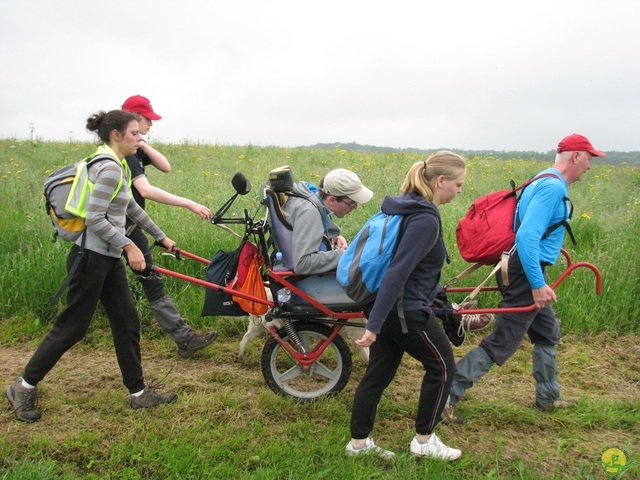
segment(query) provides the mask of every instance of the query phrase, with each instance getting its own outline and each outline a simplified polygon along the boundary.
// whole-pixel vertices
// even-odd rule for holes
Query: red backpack
[[[469,208],[465,217],[460,220],[456,229],[457,244],[461,255],[466,262],[493,265],[499,262],[503,252],[508,252],[513,247],[515,240],[514,220],[517,203],[519,199],[517,193],[536,180],[545,177],[559,177],[552,173],[545,173],[532,178],[517,187],[511,180],[511,190],[502,190],[488,194],[475,200]],[[564,226],[575,244],[572,232],[566,220],[549,227],[542,238],[545,238],[554,230],[560,226]]]

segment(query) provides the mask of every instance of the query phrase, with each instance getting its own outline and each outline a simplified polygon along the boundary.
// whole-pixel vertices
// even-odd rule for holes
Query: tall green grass
[[[640,233],[640,193],[640,170],[635,167],[616,167],[598,163],[597,159],[581,181],[570,186],[570,195],[575,206],[573,228],[579,244],[575,247],[567,240],[566,247],[574,260],[594,263],[603,275],[603,295],[595,295],[595,277],[588,269],[579,269],[559,286],[556,310],[566,332],[639,332],[640,316],[640,261],[636,246]],[[172,161],[172,173],[167,175],[148,168],[150,183],[217,209],[233,192],[229,179],[239,170],[249,178],[255,189],[239,199],[229,213],[241,215],[244,209],[255,214],[259,205],[259,186],[266,180],[269,169],[287,164],[292,166],[295,178],[316,182],[332,168],[345,167],[354,170],[375,193],[373,200],[339,222],[347,238],[351,238],[371,214],[376,212],[384,195],[396,195],[409,165],[426,157],[400,151],[396,153],[367,153],[358,151],[294,149],[269,147],[174,144],[157,146]],[[3,214],[0,221],[0,288],[3,292],[0,316],[49,323],[60,307],[50,308],[48,302],[65,275],[64,261],[69,245],[64,242],[51,243],[52,229],[43,208],[38,208],[44,176],[52,169],[79,159],[94,151],[89,143],[36,143],[1,140],[0,159],[2,195],[0,205]],[[452,259],[442,276],[451,278],[468,266],[456,252],[455,226],[473,200],[486,192],[508,187],[509,179],[519,182],[552,164],[520,158],[505,161],[490,157],[468,158],[468,176],[462,194],[442,209],[445,237]],[[232,249],[237,239],[207,222],[200,221],[190,211],[149,202],[148,210],[151,216],[183,248],[210,259],[218,249]],[[198,316],[203,293],[179,281],[168,280],[170,290],[180,298],[180,306],[191,317]],[[203,276],[202,267],[192,262],[176,263],[158,253],[157,264],[197,276]],[[549,272],[552,281],[567,267],[563,257]],[[481,296],[481,305],[494,306],[500,300],[494,293]],[[480,270],[466,284],[479,283],[487,272]]]

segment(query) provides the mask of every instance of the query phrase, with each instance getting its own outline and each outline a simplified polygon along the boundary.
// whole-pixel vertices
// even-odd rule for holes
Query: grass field
[[[344,456],[353,392],[365,369],[356,356],[350,383],[338,396],[303,405],[273,394],[266,386],[260,372],[261,340],[256,340],[240,362],[233,355],[246,325],[243,319],[199,317],[204,291],[186,282],[167,279],[168,290],[191,325],[200,332],[215,327],[221,335],[214,345],[188,360],[178,359],[171,341],[152,318],[144,299],[137,302],[143,323],[143,364],[148,378],[159,377],[181,397],[176,405],[141,412],[129,409],[105,318],[99,311],[86,340],[68,353],[39,387],[43,420],[29,426],[16,421],[5,399],[5,415],[0,417],[0,471],[4,478],[416,478],[607,478],[600,458],[610,447],[622,449],[630,466],[623,476],[640,476],[640,368],[638,362],[640,355],[640,264],[636,247],[640,231],[640,171],[637,167],[600,165],[595,161],[583,179],[569,188],[575,208],[573,226],[579,246],[565,245],[575,261],[587,261],[597,265],[604,279],[604,294],[595,296],[594,274],[581,268],[558,287],[559,302],[555,306],[565,336],[558,352],[563,395],[581,400],[575,410],[547,415],[532,410],[531,346],[526,343],[506,365],[488,374],[458,406],[466,421],[462,426],[439,425],[438,434],[445,442],[464,451],[463,459],[451,464],[413,459],[409,454],[420,374],[418,365],[408,358],[381,402],[373,435],[378,443],[397,452],[398,458],[389,464],[376,459],[349,459]],[[35,143],[0,140],[0,209],[0,331],[2,386],[13,382],[63,306],[48,306],[63,277],[68,243],[52,243],[49,219],[38,206],[44,177],[50,169],[81,159],[94,150],[86,143]],[[230,177],[242,170],[256,187],[266,180],[270,168],[290,164],[297,179],[315,181],[337,166],[353,169],[375,193],[374,200],[338,222],[349,240],[376,209],[385,194],[396,194],[409,165],[425,157],[400,152],[379,154],[346,151],[185,144],[156,146],[173,162],[170,175],[148,170],[151,183],[217,209],[231,194]],[[552,164],[517,157],[506,161],[488,157],[467,158],[469,171],[463,194],[442,209],[445,237],[453,262],[443,271],[446,278],[453,277],[468,265],[456,253],[454,229],[473,199],[490,191],[507,187],[510,178],[519,182]],[[182,248],[209,258],[218,250],[233,248],[238,240],[183,209],[150,203],[148,213]],[[158,255],[157,264],[203,278],[203,268],[194,262],[180,262]],[[233,206],[236,213],[258,209],[257,187]],[[480,332],[455,351],[457,359],[481,340]],[[483,294],[481,305],[497,305],[496,294]],[[549,272],[552,279],[565,269],[562,261]],[[480,281],[487,272],[476,272],[468,284]],[[132,288],[136,297],[142,294],[134,281]]]

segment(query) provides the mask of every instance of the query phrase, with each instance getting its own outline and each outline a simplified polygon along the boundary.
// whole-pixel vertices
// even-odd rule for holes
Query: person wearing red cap
[[[148,239],[138,226],[128,219],[127,224],[128,237],[145,253],[147,268],[142,274],[136,272],[156,320],[177,345],[179,355],[186,357],[211,344],[217,336],[217,332],[196,333],[183,319],[172,300],[166,293],[162,278],[151,270],[153,263],[153,257],[149,250]],[[127,156],[125,160],[131,170],[132,194],[137,203],[144,209],[146,199],[169,205],[179,206],[187,208],[203,219],[210,219],[212,215],[210,209],[189,199],[172,194],[150,184],[145,174],[145,167],[151,165],[165,173],[170,172],[171,166],[166,157],[143,140],[135,154]],[[136,95],[126,99],[121,108],[137,115],[141,135],[147,135],[154,121],[163,118],[154,111],[150,102],[146,97]]]
[[[462,419],[456,415],[455,406],[468,388],[486,374],[494,363],[501,366],[516,352],[527,334],[533,344],[533,375],[535,379],[535,407],[546,413],[558,408],[567,408],[576,404],[576,400],[564,400],[560,395],[560,386],[557,380],[556,346],[560,340],[560,328],[550,302],[558,301],[554,290],[546,283],[545,268],[554,264],[559,257],[572,208],[568,196],[568,185],[578,181],[587,170],[593,157],[604,157],[605,153],[594,148],[587,138],[578,134],[572,134],[559,141],[554,165],[538,174],[552,174],[536,180],[523,190],[517,207],[514,223],[516,230],[516,249],[508,261],[508,286],[503,283],[500,271],[496,276],[502,297],[501,307],[520,307],[535,304],[536,309],[530,312],[498,314],[493,330],[477,347],[466,354],[457,364],[449,401],[442,418],[449,423],[462,423]]]

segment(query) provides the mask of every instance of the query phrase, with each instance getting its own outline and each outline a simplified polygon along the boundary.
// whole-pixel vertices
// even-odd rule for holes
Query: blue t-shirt
[[[546,177],[538,179],[525,188],[518,203],[516,216],[521,222],[516,234],[517,250],[526,275],[533,289],[542,288],[546,283],[540,263],[554,264],[557,260],[563,245],[565,230],[562,226],[552,231],[546,239],[542,239],[549,227],[564,220],[569,221],[570,207],[568,203],[568,184],[560,172],[554,168],[550,168],[540,173],[552,173],[558,177]]]

